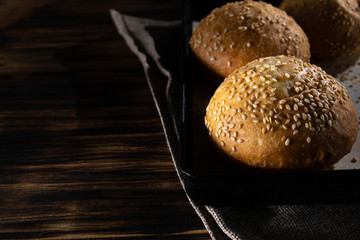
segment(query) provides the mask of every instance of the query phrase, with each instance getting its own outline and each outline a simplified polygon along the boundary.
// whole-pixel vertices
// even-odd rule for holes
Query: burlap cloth
[[[360,240],[360,204],[295,205],[218,207],[195,204],[189,196],[189,201],[203,222],[212,239],[248,239],[252,240],[263,239],[269,240],[284,239],[298,240],[321,239],[333,239]],[[183,186],[183,181],[179,175],[178,150],[178,136],[176,126],[177,103],[174,97],[178,94],[175,83],[179,79],[181,42],[183,34],[180,21],[160,21],[137,18],[121,14],[115,10],[111,10],[111,15],[119,33],[124,39],[131,51],[136,55],[143,66],[147,81],[159,114],[176,171]]]

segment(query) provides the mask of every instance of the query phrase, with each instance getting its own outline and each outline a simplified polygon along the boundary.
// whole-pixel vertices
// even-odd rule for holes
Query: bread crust
[[[312,57],[322,59],[331,59],[348,56],[353,52],[360,48],[360,13],[358,1],[354,0],[319,0],[315,1],[311,0],[299,0],[295,1],[291,0],[284,0],[279,7],[284,10],[297,21],[298,24],[303,28],[309,39]]]
[[[307,37],[299,25],[289,16],[282,10],[264,2],[256,2],[247,0],[247,1],[227,3],[226,5],[215,9],[199,23],[192,35],[190,42],[191,49],[196,57],[207,68],[224,78],[238,68],[255,59],[266,56],[287,55],[293,55],[305,61],[309,61],[310,57],[310,47]]]
[[[316,66],[293,57],[283,56],[277,56],[258,59],[240,68],[228,76],[215,92],[206,110],[205,124],[213,141],[229,156],[235,160],[246,164],[250,166],[269,169],[328,169],[350,151],[356,139],[358,130],[358,120],[355,108],[346,89],[332,77]]]

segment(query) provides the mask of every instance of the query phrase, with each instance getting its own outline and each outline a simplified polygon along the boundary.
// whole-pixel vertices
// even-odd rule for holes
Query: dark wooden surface
[[[165,140],[161,124],[140,64],[117,33],[109,16],[109,9],[114,8],[126,14],[157,19],[176,19],[181,17],[181,1],[151,0],[1,0],[0,5],[0,239],[210,239],[198,217],[188,202],[176,176]]]

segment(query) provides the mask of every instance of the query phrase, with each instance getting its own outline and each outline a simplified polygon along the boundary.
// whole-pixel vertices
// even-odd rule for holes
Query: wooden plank
[[[109,15],[109,9],[114,8],[131,15],[161,19],[176,19],[181,17],[181,1],[143,0],[129,1],[107,0],[103,1],[91,0],[31,0],[23,1],[7,0],[0,3],[0,223],[0,239],[210,239],[200,220],[188,202],[177,178],[165,140],[160,121],[143,73],[142,67],[116,32]]]

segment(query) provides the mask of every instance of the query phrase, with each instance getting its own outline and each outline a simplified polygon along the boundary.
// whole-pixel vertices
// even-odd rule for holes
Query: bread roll
[[[340,57],[344,57],[349,55],[360,47],[360,14],[358,1],[354,0],[319,0],[315,1],[311,0],[299,0],[295,1],[291,0],[284,0],[279,7],[283,9],[296,20],[299,25],[303,28],[309,39],[311,50],[311,55],[316,58],[323,59],[332,59]]]
[[[222,77],[221,80],[238,68],[255,59],[266,56],[285,55],[293,55],[305,61],[309,61],[310,55],[310,47],[307,37],[299,25],[283,11],[269,4],[262,2],[246,1],[229,3],[219,8],[214,9],[211,13],[202,20],[193,32],[190,42],[191,48],[194,54],[207,69]]]
[[[293,57],[282,56],[259,58],[240,68],[228,76],[218,88],[210,101],[206,110],[205,124],[213,141],[228,155],[235,160],[255,167],[271,169],[328,169],[350,151],[356,139],[358,130],[358,119],[354,106],[346,89],[333,78],[318,67]]]

